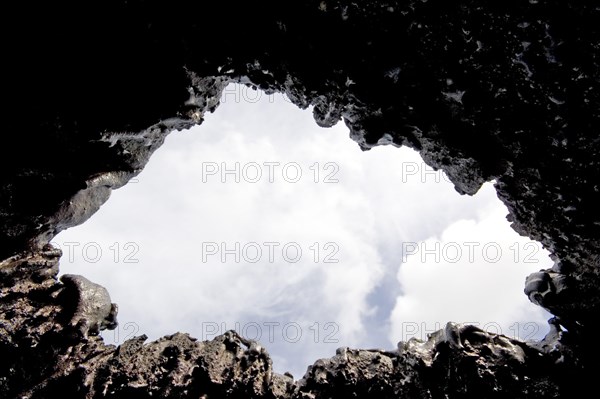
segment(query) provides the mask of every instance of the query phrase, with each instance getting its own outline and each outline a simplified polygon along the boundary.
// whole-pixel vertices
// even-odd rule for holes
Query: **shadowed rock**
[[[339,0],[245,3],[178,1],[158,6],[139,0],[101,2],[92,13],[64,4],[19,4],[6,22],[5,111],[0,180],[0,311],[0,396],[5,397],[158,397],[225,397],[332,398],[336,397],[497,398],[577,397],[576,388],[590,381],[599,352],[595,344],[600,308],[600,189],[598,184],[600,143],[600,8],[592,4],[559,0],[519,1],[503,4],[493,0],[353,2]],[[554,268],[531,275],[524,290],[531,300],[554,314],[549,335],[539,343],[524,343],[452,323],[425,342],[408,341],[396,352],[341,349],[334,358],[317,361],[300,381],[272,373],[269,354],[231,332],[206,343],[179,333],[145,345],[145,338],[135,338],[115,349],[93,334],[74,335],[67,331],[74,320],[88,332],[114,325],[104,294],[96,312],[78,308],[83,291],[73,297],[57,279],[59,253],[47,245],[58,232],[86,221],[109,197],[111,192],[139,173],[170,132],[201,123],[205,114],[216,110],[222,90],[229,82],[241,82],[269,93],[281,92],[302,109],[312,105],[316,124],[328,127],[343,119],[352,137],[364,151],[381,144],[413,147],[431,167],[444,170],[461,194],[473,195],[485,181],[495,180],[496,191],[509,210],[508,218],[516,232],[541,242],[556,260]],[[69,280],[76,289],[83,280]]]

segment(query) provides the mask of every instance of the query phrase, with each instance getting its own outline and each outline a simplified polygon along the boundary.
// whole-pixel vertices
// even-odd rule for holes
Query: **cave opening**
[[[430,170],[413,150],[382,145],[364,153],[348,137],[348,130],[342,122],[329,129],[318,128],[309,112],[300,110],[282,95],[270,95],[233,83],[225,89],[217,112],[205,116],[205,123],[187,131],[171,133],[139,176],[112,194],[112,198],[86,224],[60,233],[52,242],[63,250],[61,273],[81,274],[106,287],[120,308],[118,329],[102,333],[106,342],[116,344],[144,332],[151,340],[180,330],[200,339],[210,339],[233,328],[247,338],[259,340],[271,354],[276,372],[290,371],[298,379],[316,358],[331,357],[339,346],[395,348],[397,341],[424,337],[450,321],[475,324],[487,330],[522,339],[540,339],[546,332],[547,313],[530,303],[522,292],[525,276],[553,264],[539,244],[515,233],[505,219],[507,210],[497,198],[491,183],[486,183],[474,197],[459,196],[443,173]]]

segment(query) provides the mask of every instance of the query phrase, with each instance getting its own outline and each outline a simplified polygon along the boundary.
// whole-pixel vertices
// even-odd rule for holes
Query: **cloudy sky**
[[[87,223],[59,234],[52,242],[64,250],[60,272],[81,274],[106,287],[119,307],[119,329],[102,334],[107,343],[118,344],[135,335],[146,334],[153,339],[182,330],[200,339],[211,339],[231,328],[252,339],[257,339],[269,349],[277,372],[291,371],[298,379],[317,358],[332,357],[339,346],[395,349],[397,341],[424,337],[449,321],[474,323],[491,331],[523,339],[539,338],[545,334],[547,314],[530,303],[522,292],[526,275],[553,264],[538,244],[516,234],[505,219],[507,211],[488,182],[474,197],[460,196],[444,175],[425,167],[417,153],[406,148],[380,147],[363,153],[350,138],[343,122],[328,130],[317,127],[309,110],[299,110],[281,95],[269,96],[242,86],[229,85],[216,113],[207,115],[203,124],[189,131],[172,133],[135,181],[112,193],[112,198]]]

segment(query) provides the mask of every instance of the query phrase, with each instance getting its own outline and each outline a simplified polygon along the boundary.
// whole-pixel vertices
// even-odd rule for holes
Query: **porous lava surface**
[[[316,1],[208,2],[192,1],[154,2],[133,0],[85,2],[77,5],[20,2],[3,21],[4,107],[0,191],[0,398],[350,398],[525,398],[578,397],[586,385],[594,384],[600,304],[600,172],[600,6],[594,2],[530,0],[499,2],[494,0]],[[217,110],[223,87],[234,81],[271,93],[282,92],[300,108],[312,107],[318,125],[330,126],[342,120],[359,146],[366,150],[378,145],[408,146],[417,150],[428,165],[445,171],[460,194],[473,195],[484,182],[493,180],[515,231],[542,243],[552,254],[555,266],[528,277],[524,290],[531,300],[551,312],[550,332],[541,342],[522,342],[452,322],[425,341],[400,342],[394,351],[340,348],[334,358],[317,360],[300,380],[274,373],[267,349],[232,332],[203,343],[181,332],[147,344],[143,335],[117,346],[107,345],[93,331],[113,324],[110,304],[102,288],[92,284],[66,284],[57,280],[60,252],[48,244],[58,232],[86,221],[109,197],[110,193],[138,174],[169,133],[201,123],[205,114]]]

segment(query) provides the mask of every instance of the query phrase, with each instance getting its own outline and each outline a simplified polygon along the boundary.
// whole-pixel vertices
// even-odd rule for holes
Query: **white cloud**
[[[415,245],[407,244],[408,252],[405,263],[399,268],[397,278],[403,292],[398,298],[391,316],[392,326],[390,333],[391,339],[425,338],[427,333],[449,321],[474,323],[493,332],[501,332],[509,336],[525,338],[542,335],[548,331],[545,327],[546,313],[539,308],[534,307],[522,293],[525,275],[551,265],[551,261],[538,243],[532,242],[525,237],[517,236],[505,220],[506,208],[494,206],[481,209],[479,216],[475,219],[458,220],[446,228],[439,236],[430,238]],[[483,190],[492,191],[491,185],[487,185]],[[539,323],[535,327],[527,323],[532,322]]]
[[[538,320],[535,307],[523,305],[522,282],[529,271],[505,262],[502,272],[486,264],[482,271],[472,266],[418,264],[412,256],[402,267],[402,242],[420,242],[439,235],[444,242],[468,238],[516,241],[518,237],[501,218],[506,211],[489,188],[473,197],[460,197],[440,173],[428,173],[417,154],[408,149],[378,148],[363,153],[348,137],[348,132],[342,123],[330,129],[317,128],[309,111],[301,111],[281,98],[262,95],[260,101],[233,101],[237,89],[238,100],[255,98],[238,86],[228,89],[225,103],[198,128],[169,135],[136,182],[125,186],[84,225],[62,233],[54,240],[66,250],[61,265],[62,272],[79,273],[107,287],[120,308],[118,337],[105,332],[107,342],[122,342],[128,335],[145,332],[153,339],[178,331],[186,331],[202,339],[235,327],[254,337],[257,325],[278,371],[291,370],[297,378],[319,357],[331,357],[339,346],[368,347],[392,347],[399,339],[398,320],[450,320],[464,317],[505,320]],[[228,249],[247,246],[246,259],[256,256],[252,242],[262,248],[262,257],[255,263],[245,261],[242,252],[239,264],[230,253],[224,263],[218,253],[202,259],[203,243],[226,243]],[[206,175],[201,172],[224,162],[230,170],[238,163],[251,179],[256,173],[254,162],[261,166],[262,177],[257,183],[233,182],[234,175]],[[287,242],[292,258],[295,244],[303,250],[297,263],[288,262],[280,251]],[[478,300],[446,290],[451,281],[461,291],[471,290]],[[285,181],[294,178],[293,162],[302,168],[302,176],[296,184]],[[271,184],[265,162],[278,162]],[[278,242],[272,263],[265,242]],[[65,242],[80,243],[70,255]],[[490,279],[503,290],[486,289]],[[471,271],[471,276],[457,278],[459,271]],[[296,342],[296,326],[301,328],[302,337]],[[325,264],[326,255],[339,262]],[[281,175],[285,164],[290,165],[287,175]],[[466,279],[473,281],[470,286],[459,285]],[[325,183],[327,175],[339,183]],[[457,314],[456,307],[472,310]]]

